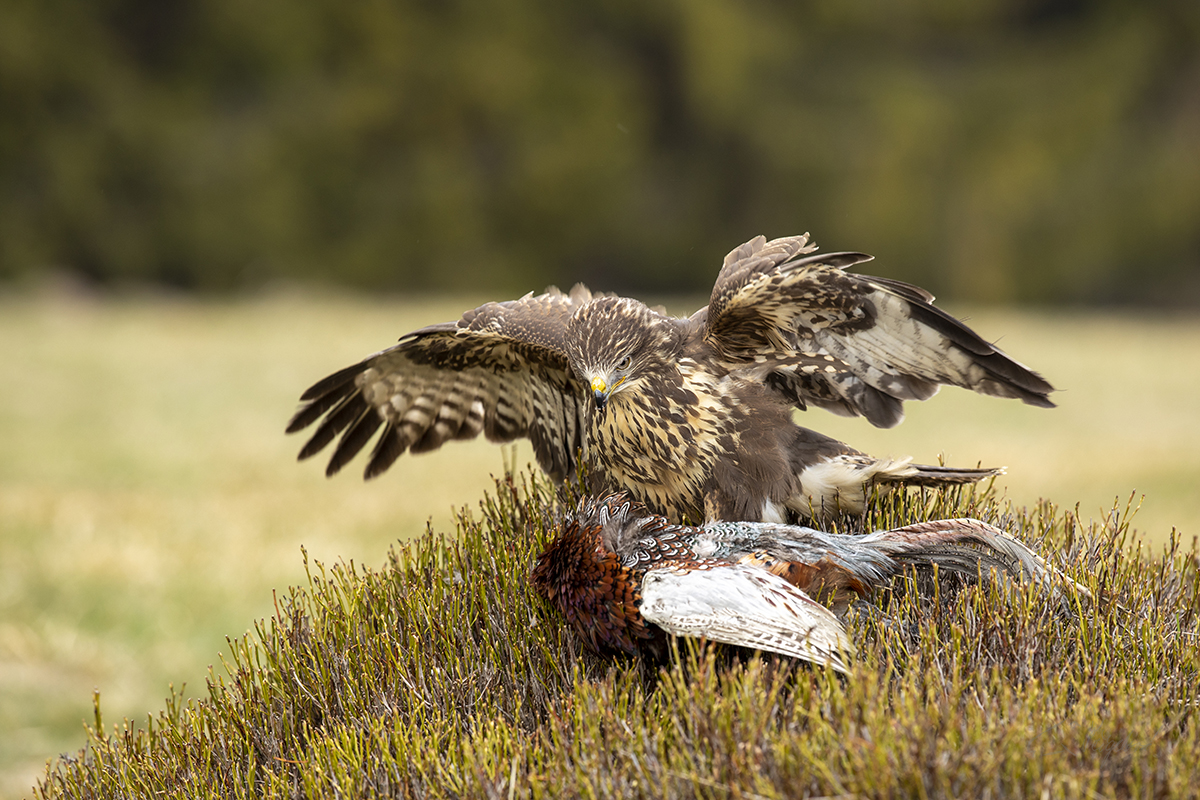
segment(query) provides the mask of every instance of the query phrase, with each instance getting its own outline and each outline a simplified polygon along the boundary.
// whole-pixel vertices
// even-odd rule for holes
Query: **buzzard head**
[[[598,298],[578,309],[568,322],[568,352],[574,372],[590,389],[597,409],[601,410],[620,393],[636,391],[648,377],[664,370],[675,369],[672,359],[680,344],[680,333],[673,319],[629,298],[609,297]]]

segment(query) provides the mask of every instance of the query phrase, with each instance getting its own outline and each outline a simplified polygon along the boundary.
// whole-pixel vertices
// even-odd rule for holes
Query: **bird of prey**
[[[954,572],[972,578],[994,572],[1001,579],[1049,583],[1054,577],[1074,585],[1023,544],[997,528],[975,519],[938,520],[861,535],[834,534],[792,525],[746,522],[710,522],[701,527],[674,525],[621,494],[585,500],[539,557],[528,579],[536,590],[566,618],[580,638],[599,654],[624,654],[662,659],[668,635],[693,637],[783,654],[847,671],[845,658],[854,648],[839,618],[858,598],[870,595],[906,567]]]
[[[872,257],[857,252],[817,254],[807,234],[768,241],[760,236],[728,253],[707,305],[687,318],[673,318],[634,299],[593,293],[583,286],[479,306],[457,320],[423,328],[403,336],[397,344],[327,377],[306,390],[288,432],[320,422],[299,455],[308,459],[340,436],[326,471],[334,475],[383,427],[365,468],[367,479],[384,471],[406,450],[418,453],[482,434],[500,443],[528,436],[540,467],[556,480],[572,476],[582,458],[594,493],[622,490],[675,521],[719,519],[778,522],[862,511],[871,484],[944,484],[970,482],[998,472],[992,469],[952,469],[872,457],[793,422],[792,411],[813,405],[889,428],[902,420],[904,400],[927,400],[945,383],[1049,408],[1051,385],[936,307],[931,294],[911,284],[844,271]]]

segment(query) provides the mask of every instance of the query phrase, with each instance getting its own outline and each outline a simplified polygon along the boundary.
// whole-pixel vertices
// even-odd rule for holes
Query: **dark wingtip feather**
[[[342,435],[326,469],[326,476],[332,476],[356,456],[384,422],[374,410],[367,407],[364,402],[364,410],[351,427]]]
[[[292,434],[307,427],[319,417],[322,412],[318,411],[313,411],[315,404],[307,404],[297,411],[289,421],[285,430],[285,434]]]
[[[1031,391],[1022,389],[1016,393],[1021,401],[1029,405],[1042,408],[1053,408],[1057,406],[1048,396],[1048,392],[1055,391],[1052,387],[1045,391]]]
[[[330,443],[336,435],[357,419],[368,407],[361,394],[351,394],[343,399],[328,415],[299,453],[298,460],[305,460],[320,451]]]
[[[999,380],[1007,383],[1022,393],[1021,399],[1036,404],[1036,401],[1048,402],[1048,394],[1055,391],[1055,387],[1038,373],[1021,364],[993,345],[989,345],[992,349],[992,353],[981,359],[984,367]]]
[[[1054,387],[1039,375],[1012,360],[999,350],[991,356],[977,360],[992,377],[981,382],[975,389],[979,392],[993,396],[1018,399],[1027,404],[1043,408],[1052,408],[1057,405],[1048,397],[1049,393],[1055,391]]]
[[[353,379],[367,368],[369,362],[365,360],[354,365],[342,369],[322,379],[305,390],[301,397],[301,401],[310,401],[321,397],[339,388],[344,384],[353,385]]]
[[[919,287],[889,279],[863,275],[863,279],[885,290],[901,296],[910,301],[909,308],[913,318],[939,332],[963,351],[973,356],[977,363],[992,377],[993,389],[983,389],[984,392],[995,396],[1017,398],[1028,404],[1040,407],[1055,407],[1047,396],[1056,389],[1039,374],[1013,359],[1002,350],[986,340],[964,323],[936,306],[932,305],[933,296]]]
[[[342,401],[344,397],[352,392],[355,387],[352,381],[335,387],[327,393],[312,400],[299,409],[289,422],[285,433],[292,434],[309,426],[318,419],[328,410]]]
[[[394,426],[390,423],[385,429],[372,452],[370,459],[363,473],[364,480],[372,479],[387,470],[407,448],[407,444],[403,440]]]
[[[324,448],[332,439],[336,432],[331,432],[326,435],[320,430],[307,441],[298,454],[297,461],[304,461],[311,457]]]

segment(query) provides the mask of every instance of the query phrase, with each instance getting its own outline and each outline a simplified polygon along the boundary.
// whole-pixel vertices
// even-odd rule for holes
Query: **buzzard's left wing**
[[[846,268],[872,259],[868,255],[848,252],[816,254],[807,234],[769,241],[760,236],[729,253],[718,276],[707,311],[705,337],[733,367],[763,367],[767,379],[803,408],[808,402],[847,415],[864,415],[876,426],[889,427],[903,419],[902,401],[927,399],[946,383],[994,396],[1016,398],[1036,406],[1053,407],[1048,395],[1054,388],[1039,375],[1008,356],[933,304],[933,296],[918,287],[898,281],[844,272]]]
[[[505,442],[528,436],[540,467],[559,480],[575,470],[576,456],[584,447],[588,393],[572,372],[564,348],[565,323],[574,309],[591,300],[592,294],[580,284],[567,295],[555,289],[503,303],[488,303],[465,314],[459,322],[433,325],[403,336],[399,343],[314,384],[302,396],[303,405],[288,424],[289,434],[321,421],[300,453],[301,460],[316,454],[340,436],[326,471],[334,475],[365,446],[380,427],[384,429],[371,455],[364,474],[368,479],[387,469],[404,451],[423,452],[439,448],[445,441],[476,438],[481,433],[492,441]]]

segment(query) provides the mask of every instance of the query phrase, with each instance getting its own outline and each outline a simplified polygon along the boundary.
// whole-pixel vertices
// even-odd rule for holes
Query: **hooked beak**
[[[590,383],[593,394],[594,401],[598,410],[602,410],[607,402],[610,392],[611,391],[602,377],[598,376],[592,378]]]

